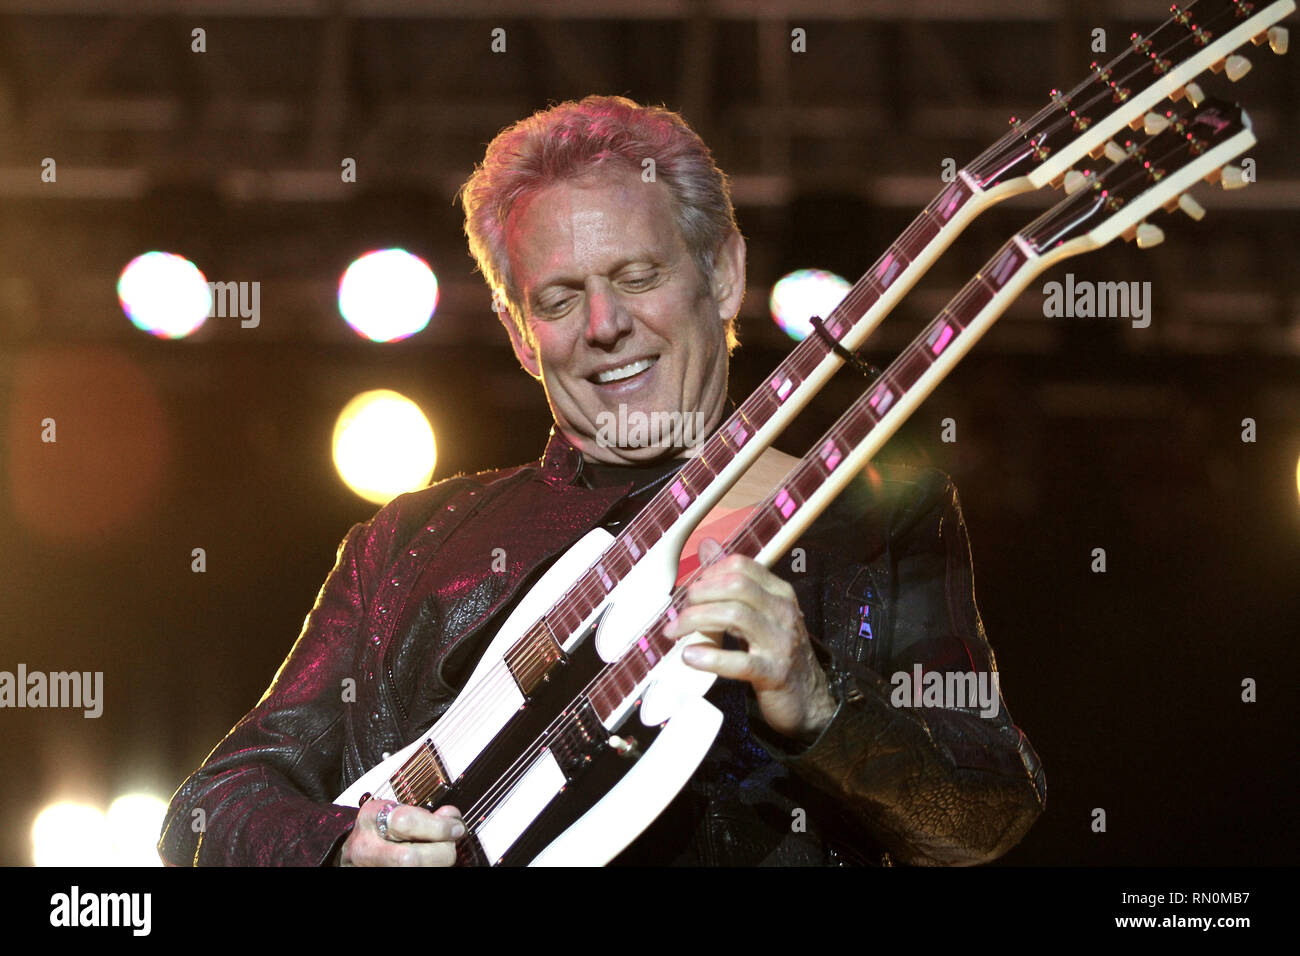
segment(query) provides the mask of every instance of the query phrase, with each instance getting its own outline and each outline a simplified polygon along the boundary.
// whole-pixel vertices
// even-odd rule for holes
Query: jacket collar
[[[581,469],[582,462],[581,453],[556,426],[552,427],[536,478],[554,487],[575,484]]]

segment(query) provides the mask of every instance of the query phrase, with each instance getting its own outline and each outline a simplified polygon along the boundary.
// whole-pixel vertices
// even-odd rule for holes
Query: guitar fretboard
[[[869,391],[850,408],[795,467],[783,482],[724,543],[722,555],[740,554],[755,559],[806,502],[874,430],[888,412],[946,352],[1029,260],[1018,236],[1009,241],[887,369]],[[677,642],[664,634],[664,626],[675,619],[685,602],[685,585],[677,590],[663,616],[642,635],[625,655],[605,670],[590,686],[586,695],[603,721],[611,717]]]

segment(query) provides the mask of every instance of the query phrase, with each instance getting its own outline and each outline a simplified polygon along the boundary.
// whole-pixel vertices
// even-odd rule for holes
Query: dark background
[[[117,793],[145,788],[165,798],[263,691],[294,638],[345,532],[376,510],[343,487],[329,459],[334,416],[356,391],[387,386],[414,398],[432,419],[440,453],[435,478],[523,462],[540,454],[550,421],[540,389],[517,366],[466,251],[453,195],[497,130],[549,103],[598,91],[681,109],[728,172],[751,257],[731,394],[741,400],[793,345],[766,317],[769,286],[789,269],[817,266],[855,279],[939,189],[943,158],[965,164],[1003,132],[1009,115],[1026,116],[1164,15],[1164,2],[635,2],[440,2],[155,4],[146,16],[130,3],[0,3],[0,669],[105,671],[105,711],[0,711],[0,864],[29,863],[31,818],[50,800],[76,797],[105,805]],[[1042,277],[1152,282],[1153,322],[1043,318],[1041,287],[1032,287],[894,439],[881,457],[941,467],[955,476],[972,536],[980,610],[998,656],[1005,699],[1047,766],[1049,809],[1005,864],[1294,863],[1295,642],[1300,633],[1300,296],[1296,276],[1300,71],[1265,48],[1246,50],[1257,66],[1240,84],[1203,77],[1206,91],[1241,98],[1256,122],[1258,183],[1232,194],[1201,185],[1206,221],[1159,217],[1169,239],[1147,253],[1121,243]],[[151,248],[182,253],[214,280],[262,282],[260,327],[214,318],[187,341],[158,341],[132,328],[116,303],[115,278],[126,261]],[[366,344],[342,323],[334,301],[338,276],[358,253],[401,245],[432,263],[443,297],[428,329],[401,344]],[[982,215],[871,340],[869,359],[885,364],[1013,231],[1059,194],[1040,194]],[[862,388],[843,371],[779,444],[800,455]],[[339,183],[342,157],[357,159],[358,183]],[[58,444],[39,441],[44,417],[57,419]],[[790,53],[791,28],[807,30],[807,53]],[[58,183],[39,181],[45,156],[58,160]],[[938,441],[942,418],[957,420],[957,442]],[[190,572],[193,547],[207,549],[207,573]],[[192,28],[207,30],[207,53],[190,52]],[[506,29],[507,52],[489,52],[492,28]],[[1094,27],[1107,30],[1107,54],[1089,49]],[[1095,547],[1107,550],[1106,574],[1089,571]],[[1246,677],[1258,681],[1258,703],[1240,701]],[[1242,443],[1244,417],[1257,420],[1258,441]],[[1107,832],[1089,828],[1096,807],[1107,810]]]

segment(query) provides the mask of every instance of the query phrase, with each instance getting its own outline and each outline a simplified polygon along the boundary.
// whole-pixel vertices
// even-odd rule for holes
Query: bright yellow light
[[[338,417],[333,436],[333,460],[342,480],[356,493],[366,500],[383,505],[399,494],[425,487],[431,479],[436,461],[436,445],[430,423],[416,404],[398,393],[388,390],[376,390],[360,394],[350,401]]]
[[[107,813],[107,821],[115,866],[162,866],[156,848],[168,804],[158,797],[144,794],[128,794],[118,798],[111,804]]]
[[[32,828],[33,859],[36,866],[106,866],[112,864],[111,840],[107,819],[102,811],[90,806],[69,802],[58,802],[43,809],[34,821]]]

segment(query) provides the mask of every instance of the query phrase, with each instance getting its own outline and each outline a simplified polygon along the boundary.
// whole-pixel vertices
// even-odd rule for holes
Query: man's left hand
[[[724,677],[746,681],[752,684],[761,714],[771,728],[783,735],[809,744],[831,719],[837,705],[829,690],[827,676],[815,657],[793,587],[751,558],[733,554],[706,568],[687,590],[687,606],[665,630],[665,636],[679,638],[697,630],[720,644],[723,633],[729,633],[745,645],[745,650],[729,650],[697,644],[684,649],[683,660],[689,665]],[[709,537],[700,544],[699,557],[702,566],[721,552],[721,545]]]

